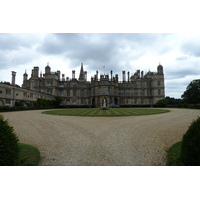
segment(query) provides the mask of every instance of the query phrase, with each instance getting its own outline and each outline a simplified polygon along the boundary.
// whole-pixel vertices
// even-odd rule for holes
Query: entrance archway
[[[118,105],[118,98],[115,98],[114,100],[114,104]]]
[[[95,98],[93,98],[92,101],[92,106],[95,107]]]

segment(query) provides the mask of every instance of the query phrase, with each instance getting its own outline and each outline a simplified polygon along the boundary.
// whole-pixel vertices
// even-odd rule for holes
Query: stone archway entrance
[[[95,107],[95,98],[93,98],[92,101],[92,106]]]
[[[118,105],[118,98],[115,98],[114,100],[114,104]]]

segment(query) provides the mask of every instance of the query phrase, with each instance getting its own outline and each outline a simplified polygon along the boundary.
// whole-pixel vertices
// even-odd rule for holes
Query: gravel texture
[[[19,136],[20,142],[32,145],[38,148],[41,153],[41,159],[39,165],[44,166],[161,166],[166,164],[166,151],[175,143],[181,140],[183,135],[187,130],[192,121],[200,115],[200,110],[180,109],[168,109],[172,112],[161,114],[141,116],[119,117],[83,117],[61,116],[41,114],[42,111],[26,111],[1,113],[9,122],[13,126],[16,133]]]

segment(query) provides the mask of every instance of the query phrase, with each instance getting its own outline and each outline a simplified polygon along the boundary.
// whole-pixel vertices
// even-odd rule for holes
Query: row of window
[[[131,93],[130,90],[122,91],[124,90],[120,90],[119,89],[118,94],[114,93],[115,95],[124,96],[131,96],[129,95],[138,96],[146,96],[144,95],[151,96],[152,94],[152,90],[146,90],[148,91],[143,90],[139,91],[138,90],[134,90],[134,93]],[[97,90],[96,95],[112,95],[112,90],[108,90],[108,88],[101,88],[101,90]],[[90,96],[90,94],[86,92],[88,91],[81,90],[79,94],[81,96]],[[73,90],[72,92],[72,96],[75,97],[76,97],[78,93],[77,90]],[[159,88],[156,93],[156,91],[154,91],[155,95],[157,92],[157,95],[161,95],[161,91]],[[64,90],[61,90],[60,92],[60,96],[64,96]],[[47,89],[47,93],[52,94],[52,89]],[[93,89],[91,92],[92,97],[93,96],[95,95],[95,91]],[[70,90],[67,90],[67,96],[70,96]]]
[[[123,83],[119,84],[119,87],[135,87],[133,88],[140,87],[150,87],[152,86],[152,82],[151,81],[147,81],[147,82],[136,83],[132,83],[124,84]],[[64,82],[60,82],[59,85],[59,87],[65,87],[63,86],[71,87],[69,86],[74,87],[87,87],[87,85],[83,84],[76,84],[67,82],[67,84],[64,84]],[[113,82],[103,81],[99,82],[96,82],[95,85],[113,85]],[[53,84],[53,81],[46,81],[45,84],[45,86],[55,86],[55,84]],[[34,82],[34,86],[39,86],[39,81],[35,80]],[[161,86],[161,81],[157,81],[157,86]],[[93,83],[92,85],[94,85]]]

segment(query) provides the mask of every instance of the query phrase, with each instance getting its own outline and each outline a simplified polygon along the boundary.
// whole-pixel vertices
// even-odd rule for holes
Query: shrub
[[[8,121],[4,119],[2,115],[0,115],[0,166],[8,166],[17,165],[18,163],[19,151],[20,153],[19,144],[19,140],[17,136],[14,132],[14,131],[13,127],[9,125]]]
[[[200,164],[200,117],[199,117],[194,121],[193,121],[191,125],[189,127],[186,133],[183,135],[181,153],[181,159],[184,164],[190,166],[199,166]]]

